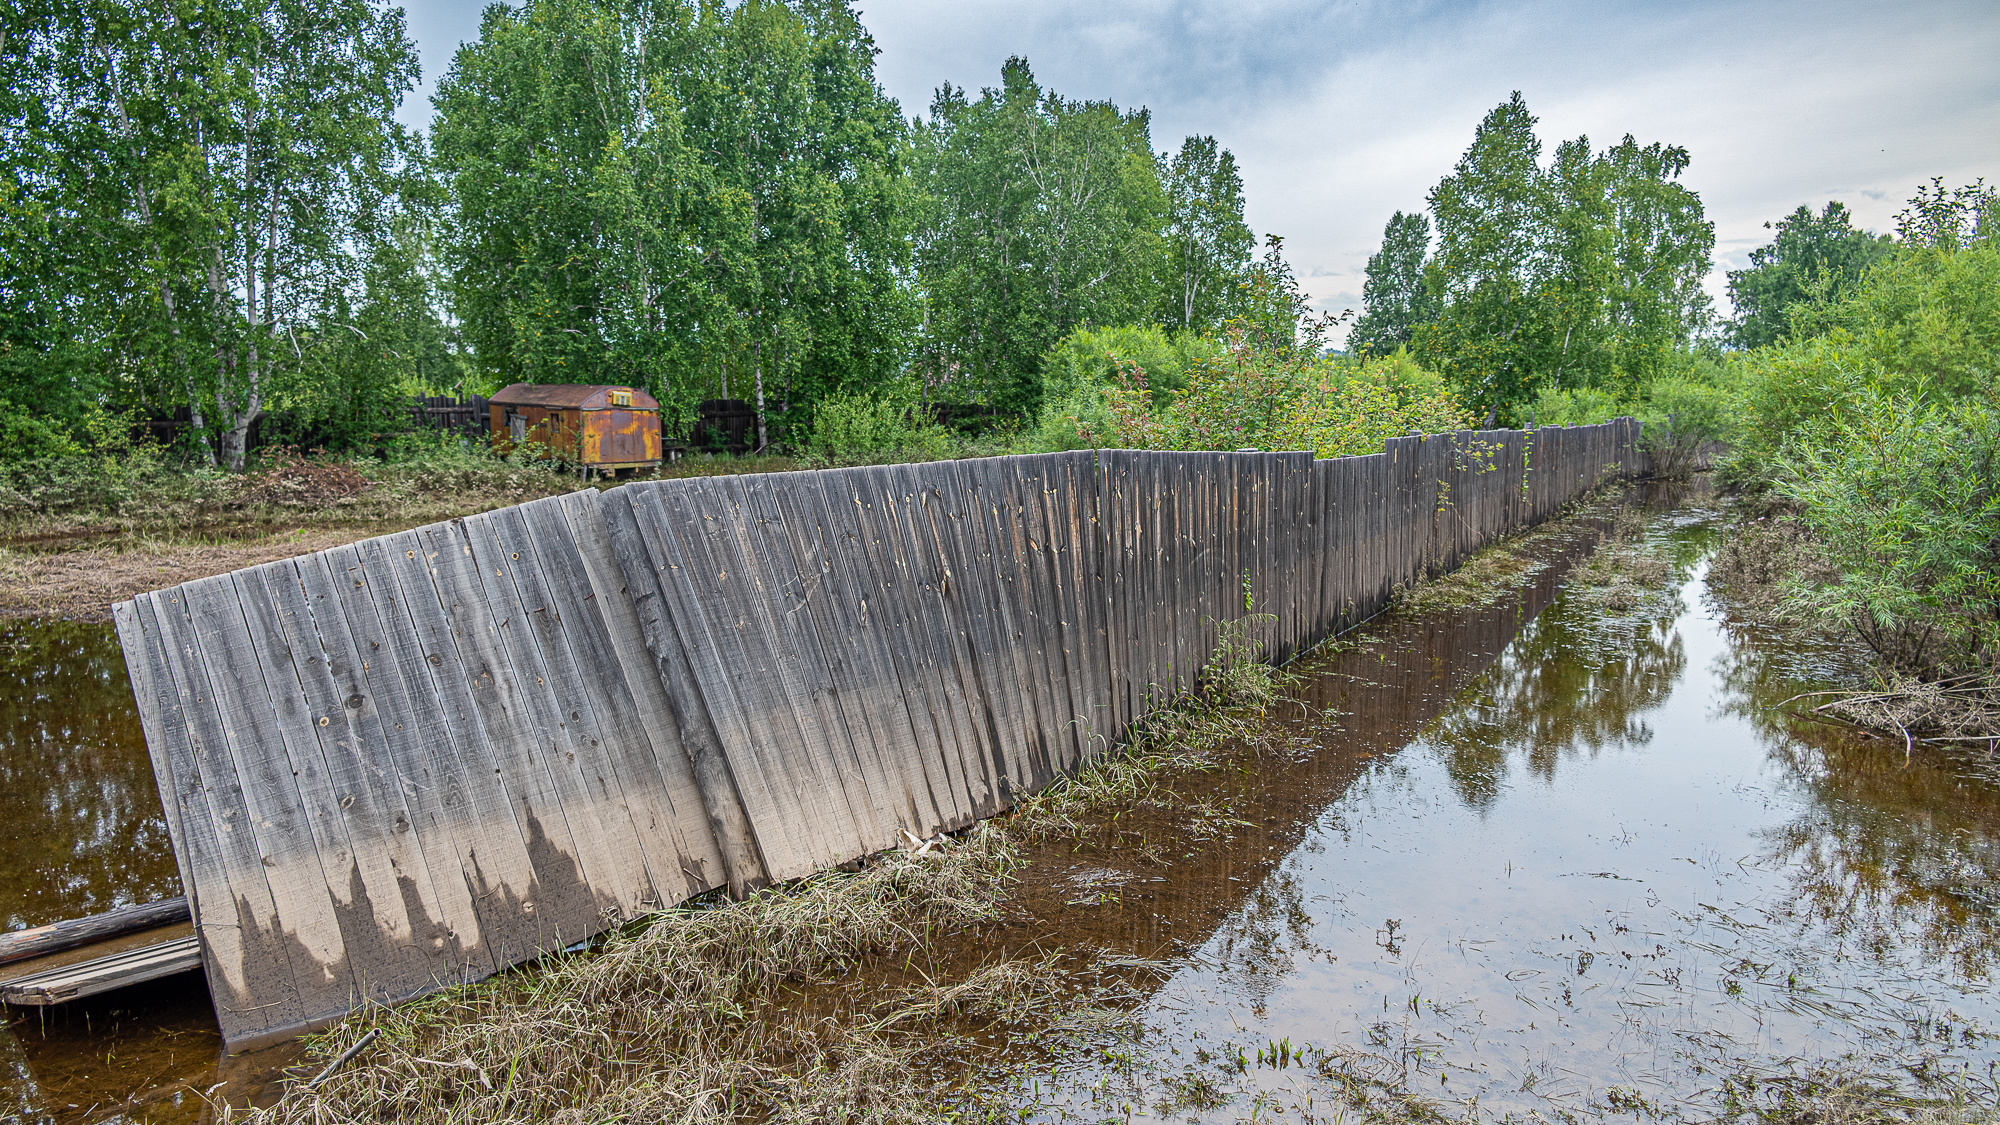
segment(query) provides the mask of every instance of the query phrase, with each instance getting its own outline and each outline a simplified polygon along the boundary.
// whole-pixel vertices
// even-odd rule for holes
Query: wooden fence
[[[1222,623],[1247,617],[1269,654],[1282,659],[1381,610],[1398,585],[1448,568],[1493,538],[1541,519],[1635,455],[1636,423],[1394,439],[1382,455],[1315,461],[1309,454],[1086,452],[630,484],[542,500],[171,587],[116,606],[118,626],[225,1039],[236,1050],[328,1022],[362,1001],[391,1002],[471,981],[723,884],[742,892],[991,816],[1123,739],[1143,715],[1197,682]]]

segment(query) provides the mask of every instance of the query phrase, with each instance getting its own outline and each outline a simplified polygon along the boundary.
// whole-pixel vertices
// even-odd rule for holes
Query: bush
[[[1989,667],[2000,632],[2000,567],[1994,551],[2000,540],[2000,416],[1984,403],[1937,404],[1902,395],[1866,393],[1845,409],[1806,423],[1789,450],[1776,459],[1776,491],[1803,507],[1802,519],[1815,533],[1841,577],[1833,583],[1798,584],[1788,592],[1793,606],[1829,621],[1851,626],[1890,666],[1922,675]]]
[[[1688,378],[1664,376],[1643,387],[1644,400],[1632,413],[1641,422],[1641,447],[1652,456],[1652,474],[1668,479],[1688,479],[1697,467],[1704,447],[1729,440],[1733,427],[1733,397],[1719,386]]]
[[[1191,333],[1170,334],[1156,325],[1078,328],[1054,347],[1043,362],[1043,405],[1037,420],[1035,448],[1050,451],[1099,447],[1118,424],[1104,394],[1107,389],[1124,390],[1143,384],[1151,410],[1165,409],[1175,392],[1186,386],[1189,369],[1195,362],[1222,354],[1223,346],[1213,339]]]
[[[79,456],[84,452],[66,433],[23,408],[11,403],[0,403],[0,461],[15,463],[44,461]]]
[[[1297,351],[1258,348],[1237,335],[1223,354],[1195,358],[1188,367],[1186,386],[1174,392],[1165,408],[1157,408],[1145,372],[1134,363],[1121,361],[1112,385],[1099,391],[1099,404],[1084,404],[1043,433],[1075,442],[1069,448],[1101,446],[1189,450],[1310,450],[1320,458],[1380,452],[1385,439],[1412,432],[1437,432],[1468,428],[1473,420],[1436,378],[1400,354],[1359,364],[1336,361]]]
[[[951,436],[945,428],[917,420],[913,407],[898,396],[879,397],[837,394],[820,401],[814,412],[812,451],[821,458],[865,460],[892,457],[907,459],[937,459],[951,456]]]

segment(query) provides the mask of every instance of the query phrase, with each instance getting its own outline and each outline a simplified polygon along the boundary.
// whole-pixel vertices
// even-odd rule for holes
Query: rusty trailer
[[[489,400],[491,434],[495,446],[505,451],[534,442],[588,474],[615,474],[620,471],[657,467],[662,461],[662,440],[658,401],[643,391],[618,385],[537,384],[517,383],[504,388]]]

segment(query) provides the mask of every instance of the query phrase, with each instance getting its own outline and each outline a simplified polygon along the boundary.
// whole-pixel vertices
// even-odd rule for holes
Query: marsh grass
[[[1589,521],[1611,521],[1619,507],[1625,487],[1622,482],[1602,485],[1537,526],[1496,541],[1452,571],[1399,588],[1392,602],[1390,611],[1400,615],[1420,616],[1496,605],[1530,584],[1556,563],[1556,545],[1575,536]]]
[[[2000,674],[1987,667],[1951,674],[1919,674],[1899,666],[1877,649],[1865,670],[1846,687],[1802,695],[1785,702],[1803,714],[1839,721],[1901,741],[1908,755],[1925,742],[1951,747],[1980,777],[2000,777],[1993,758],[2000,749]],[[1773,630],[1783,642],[1854,647],[1859,635],[1823,615],[1803,611],[1793,593],[1800,588],[1838,584],[1842,576],[1813,532],[1787,509],[1747,502],[1740,504],[1726,538],[1712,557],[1707,580],[1736,620]]]

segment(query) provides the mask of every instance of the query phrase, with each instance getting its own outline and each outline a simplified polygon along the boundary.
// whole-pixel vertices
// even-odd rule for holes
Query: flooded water
[[[177,870],[118,640],[109,624],[30,620],[0,623],[0,928],[14,930],[180,894]]]
[[[1168,975],[1139,1011],[1142,1035],[1031,1081],[1025,1100],[1047,1117],[1094,1120],[1148,1113],[1200,1121],[1333,1112],[1345,1093],[1412,1094],[1493,1118],[1599,1113],[1708,1116],[1768,1100],[1830,1071],[1878,1075],[1919,1094],[1945,1076],[1990,1096],[2000,1053],[2000,1003],[1992,991],[2000,913],[2000,796],[1935,760],[1904,761],[1903,747],[1789,719],[1774,708],[1842,659],[1832,652],[1770,653],[1706,598],[1702,569],[1713,534],[1700,511],[1658,518],[1653,537],[1676,567],[1657,600],[1622,615],[1557,590],[1550,579],[1497,610],[1377,626],[1374,642],[1319,663],[1297,695],[1317,713],[1281,724],[1251,752],[1262,767],[1215,780],[1250,829],[1153,871],[1102,849],[1043,861],[1043,918],[1123,953],[1164,958]],[[1132,843],[1175,838],[1173,816],[1122,818],[1118,832]],[[1083,910],[1064,884],[1131,889],[1143,900]]]
[[[1991,990],[2000,930],[2000,794],[1926,755],[1787,718],[1774,705],[1830,676],[1841,653],[1778,651],[1708,600],[1702,578],[1714,513],[1658,495],[1651,536],[1674,566],[1653,597],[1620,611],[1562,589],[1560,564],[1491,607],[1373,623],[1364,642],[1316,661],[1261,737],[1186,782],[1183,807],[1119,809],[1076,840],[1032,848],[1011,921],[958,952],[978,962],[1027,949],[1096,947],[1159,962],[1137,1014],[1141,1031],[1050,1059],[1028,1052],[995,1071],[1031,1118],[1098,1121],[1142,1115],[1211,1122],[1336,1113],[1343,1093],[1415,1094],[1484,1116],[1631,1113],[1708,1116],[1754,1101],[1825,1064],[1892,1077],[1914,1091],[1947,1072],[1985,1083],[2000,1060],[2000,1007]],[[114,638],[106,627],[16,623],[6,636],[0,898],[10,929],[176,893],[174,867]],[[0,1045],[0,1120],[198,1120],[201,1090],[253,1091],[294,1055],[268,1052],[218,1066],[218,1038],[198,974],[63,1008],[12,1011]]]

